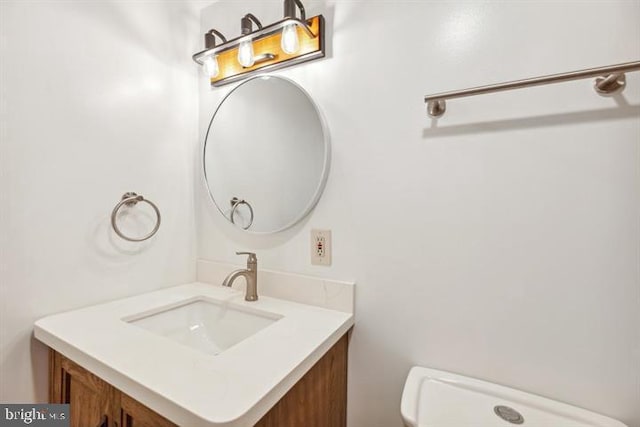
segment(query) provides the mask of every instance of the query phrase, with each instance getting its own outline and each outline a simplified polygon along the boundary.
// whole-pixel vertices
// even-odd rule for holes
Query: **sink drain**
[[[524,418],[519,412],[512,408],[507,406],[500,405],[494,407],[495,414],[504,420],[510,423],[515,424],[524,424]]]

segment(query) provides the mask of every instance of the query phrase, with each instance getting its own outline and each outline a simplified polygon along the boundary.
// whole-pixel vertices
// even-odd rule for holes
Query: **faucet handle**
[[[247,264],[254,263],[252,264],[257,264],[257,258],[255,253],[249,252],[236,252],[236,255],[248,255]]]

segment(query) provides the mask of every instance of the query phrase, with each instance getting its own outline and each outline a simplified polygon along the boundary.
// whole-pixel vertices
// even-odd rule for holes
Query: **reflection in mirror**
[[[292,226],[303,218],[316,204],[322,192],[328,173],[330,152],[324,126],[316,106],[304,90],[288,79],[270,76],[261,76],[245,81],[230,92],[222,102],[212,118],[206,138],[204,152],[204,170],[210,194],[220,212],[238,227],[252,232],[263,233],[280,231]]]

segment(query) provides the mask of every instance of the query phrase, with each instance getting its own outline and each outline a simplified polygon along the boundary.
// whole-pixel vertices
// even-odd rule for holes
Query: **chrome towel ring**
[[[242,199],[238,199],[237,197],[233,197],[230,202],[232,207],[230,214],[230,219],[233,224],[235,224],[234,217],[236,210],[238,206],[244,204],[249,208],[250,213],[250,217],[249,224],[245,227],[240,227],[245,230],[250,228],[253,222],[254,218],[254,212],[250,204],[246,200]]]
[[[139,242],[144,241],[152,237],[159,229],[161,221],[161,215],[159,209],[155,204],[134,192],[127,192],[122,197],[120,202],[114,208],[111,215],[111,223],[114,230],[118,236],[125,240],[133,242]],[[138,238],[132,238],[123,234],[117,225],[117,214],[121,207],[125,205],[129,207],[134,206],[139,202],[145,202],[151,206],[154,210],[157,218],[156,223],[152,231],[145,236]]]

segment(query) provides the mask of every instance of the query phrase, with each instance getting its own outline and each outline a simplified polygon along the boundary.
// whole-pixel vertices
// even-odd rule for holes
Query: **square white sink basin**
[[[216,355],[251,336],[282,318],[280,315],[221,302],[204,298],[198,298],[185,301],[169,307],[128,317],[124,321],[161,336],[211,355]]]

